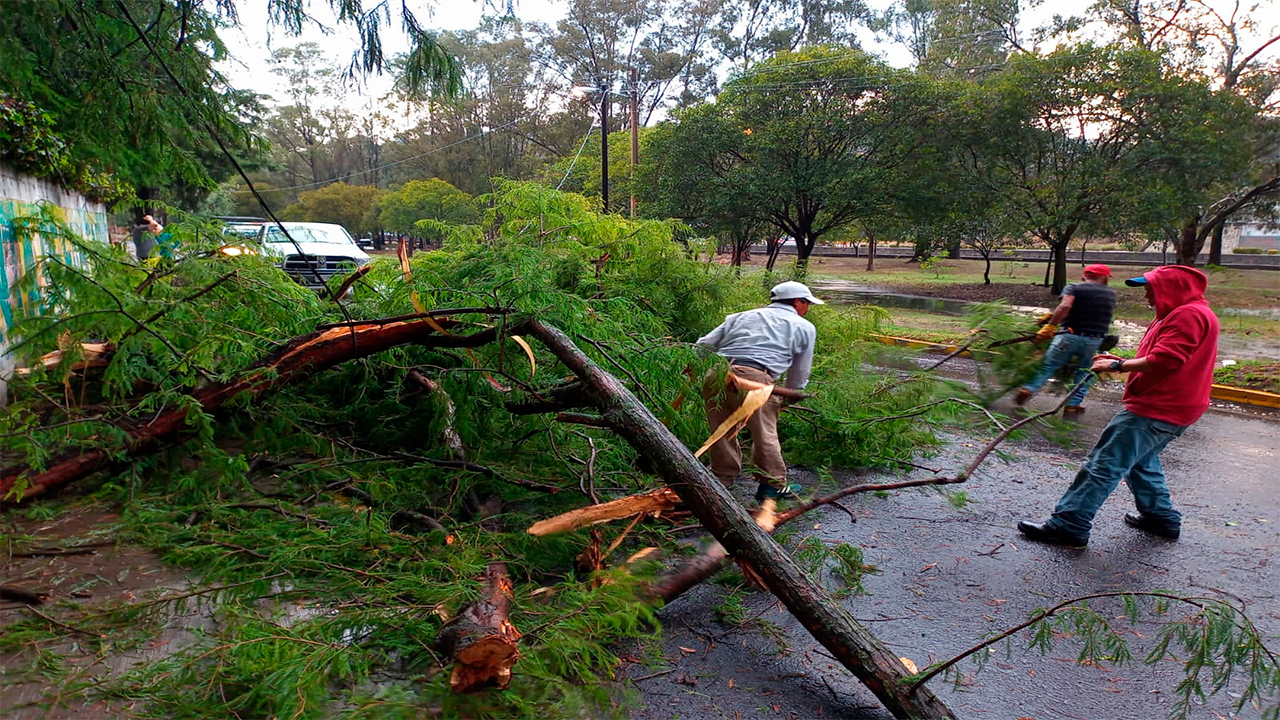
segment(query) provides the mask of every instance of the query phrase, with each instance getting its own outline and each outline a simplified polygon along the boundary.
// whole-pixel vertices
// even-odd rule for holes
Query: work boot
[[[1017,526],[1018,531],[1030,540],[1043,543],[1059,545],[1077,548],[1081,548],[1087,545],[1088,537],[1071,534],[1053,526],[1049,523],[1036,523],[1029,521],[1020,521]]]
[[[1127,512],[1124,517],[1124,521],[1129,526],[1147,533],[1172,540],[1178,539],[1180,535],[1180,526],[1171,526],[1137,512]]]
[[[1014,399],[1014,404],[1020,407],[1024,405],[1030,398],[1034,396],[1033,392],[1025,388],[1019,388]]]
[[[766,498],[783,499],[781,498],[793,499],[797,498],[802,486],[797,483],[788,483],[779,488],[767,483],[761,483],[759,484],[755,497],[756,501],[761,502]]]
[[[1085,408],[1078,406],[1066,406],[1063,410],[1063,418],[1071,418],[1076,417],[1085,412]]]

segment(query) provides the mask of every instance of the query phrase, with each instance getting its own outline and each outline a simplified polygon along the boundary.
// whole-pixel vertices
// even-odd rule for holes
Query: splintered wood
[[[451,691],[458,693],[472,692],[491,686],[504,690],[510,683],[512,666],[519,660],[518,641],[521,634],[509,620],[512,595],[512,585],[508,577],[505,563],[495,562],[489,564],[483,577],[484,589],[480,599],[463,607],[456,616],[442,627],[436,639],[436,647],[455,662],[450,679]]]
[[[527,530],[531,535],[542,536],[571,531],[576,529],[643,513],[660,512],[674,508],[679,501],[678,495],[668,487],[644,494],[631,496],[608,502],[577,509],[536,523]]]

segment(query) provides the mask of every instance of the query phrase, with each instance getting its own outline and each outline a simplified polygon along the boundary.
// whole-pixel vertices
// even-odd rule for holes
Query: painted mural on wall
[[[108,242],[108,223],[104,206],[51,182],[16,172],[0,163],[0,262],[3,270],[0,274],[0,356],[9,339],[9,331],[16,317],[44,311],[40,289],[44,281],[38,273],[31,275],[40,258],[52,256],[75,266],[84,266],[84,257],[65,236],[47,223],[41,225],[40,218],[49,215],[57,217],[79,237]],[[28,282],[19,282],[28,275]]]

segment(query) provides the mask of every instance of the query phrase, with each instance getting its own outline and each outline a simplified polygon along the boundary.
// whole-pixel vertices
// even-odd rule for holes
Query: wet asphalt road
[[[932,489],[898,491],[885,498],[862,493],[847,500],[857,522],[837,508],[823,509],[793,523],[806,535],[857,544],[880,573],[865,577],[866,595],[842,601],[891,649],[921,666],[957,654],[991,634],[1023,621],[1031,610],[1091,592],[1161,589],[1238,598],[1274,647],[1280,647],[1280,573],[1274,556],[1280,541],[1280,415],[1234,409],[1213,410],[1162,454],[1175,504],[1184,514],[1183,536],[1177,543],[1149,537],[1123,525],[1122,516],[1133,504],[1123,484],[1100,511],[1088,550],[1062,549],[1024,541],[1014,527],[1019,519],[1045,519],[1118,404],[1118,393],[1103,388],[1090,396],[1088,411],[1073,431],[1075,448],[1052,443],[1037,434],[1003,446],[1014,456],[1007,465],[992,457],[964,487],[971,501],[962,511]],[[889,718],[878,702],[769,595],[753,591],[742,596],[749,615],[769,623],[764,633],[721,623],[714,612],[732,589],[712,582],[696,588],[664,609],[663,657],[625,665],[623,673],[642,694],[636,718]],[[963,674],[958,685],[939,676],[929,684],[961,718],[1105,720],[1152,720],[1167,716],[1183,673],[1180,663],[1085,666],[1075,662],[1080,646],[1064,634],[1047,654],[1027,649],[1028,633],[1016,635],[1009,654],[1001,644],[980,672],[967,660],[956,666]],[[1190,712],[1192,718],[1261,718],[1262,709],[1248,706],[1234,713],[1235,684]],[[947,470],[963,466],[987,438],[955,439],[943,453],[922,463]],[[1162,626],[1149,613],[1137,627],[1117,620],[1140,659]],[[1049,409],[1058,399],[1044,394],[1031,402],[1033,409]],[[812,486],[817,476],[796,469],[796,477]],[[1109,600],[1107,617],[1120,616],[1120,603]],[[836,479],[843,483],[870,479],[848,475]],[[1013,410],[1004,400],[992,409],[1007,413]],[[1188,610],[1174,608],[1169,617],[1183,617]]]

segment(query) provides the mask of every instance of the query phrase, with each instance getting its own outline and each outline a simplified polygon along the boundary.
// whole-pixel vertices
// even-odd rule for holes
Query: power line
[[[583,141],[573,159],[563,178],[556,186],[556,190],[560,190],[572,172],[586,145],[595,127],[594,121],[584,136]]]

